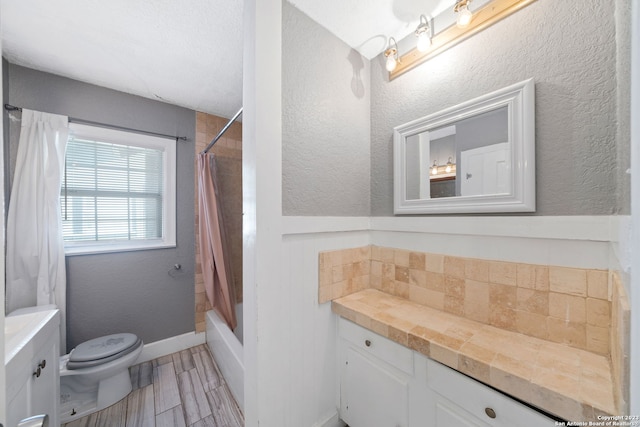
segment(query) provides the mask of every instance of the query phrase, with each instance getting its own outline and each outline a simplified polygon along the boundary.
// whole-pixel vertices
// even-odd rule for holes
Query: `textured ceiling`
[[[3,54],[11,63],[142,96],[229,118],[235,114],[242,102],[242,0],[0,0],[0,16],[2,28]],[[388,37],[392,36],[399,40],[415,30],[421,14],[431,17],[452,6],[455,0],[289,0],[299,9],[370,60],[386,48]]]
[[[13,63],[82,81],[230,118],[241,107],[242,99],[242,0],[2,0],[0,4],[3,47],[3,56]]]

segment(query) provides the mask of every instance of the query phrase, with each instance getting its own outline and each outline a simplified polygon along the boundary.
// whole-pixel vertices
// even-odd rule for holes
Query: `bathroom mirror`
[[[535,212],[535,185],[534,82],[530,79],[401,125],[394,128],[394,214],[432,214],[455,213],[510,212]]]

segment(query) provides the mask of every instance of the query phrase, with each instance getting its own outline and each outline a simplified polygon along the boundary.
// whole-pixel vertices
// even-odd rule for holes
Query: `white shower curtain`
[[[19,308],[38,305],[55,304],[61,310],[61,352],[65,354],[66,280],[65,259],[61,219],[60,192],[68,130],[68,117],[23,109],[17,158],[9,205],[7,225],[6,286],[7,313]]]

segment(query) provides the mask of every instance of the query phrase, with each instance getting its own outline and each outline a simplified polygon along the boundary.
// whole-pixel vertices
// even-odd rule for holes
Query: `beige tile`
[[[384,263],[394,263],[394,259],[395,253],[394,249],[385,247],[381,247],[379,252],[380,256],[380,260]]]
[[[463,373],[475,379],[486,383],[490,382],[490,365],[486,362],[481,361],[471,356],[468,356],[464,354],[460,354],[458,360],[458,370]]]
[[[373,261],[372,259],[371,264],[371,275],[381,277],[382,275],[382,262],[380,261]]]
[[[590,325],[586,325],[586,349],[593,352],[600,354],[607,355],[610,353],[610,332],[608,327],[601,327]]]
[[[430,347],[430,356],[432,359],[444,364],[454,369],[458,369],[458,352],[437,343],[431,342]]]
[[[586,270],[571,268],[552,266],[549,269],[550,291],[560,293],[575,295],[585,297],[587,296],[587,277]]]
[[[430,296],[429,290],[425,288],[419,286],[413,285],[409,285],[409,300],[422,305],[428,305],[428,303]]]
[[[419,286],[425,288],[427,287],[427,272],[423,270],[410,268],[409,273],[409,284]]]
[[[496,327],[510,331],[516,331],[516,310],[502,306],[495,307],[491,306],[489,314],[489,324]]]
[[[517,305],[517,299],[516,288],[509,285],[490,283],[489,286],[489,297],[490,309],[498,308],[515,309]]]
[[[448,295],[463,299],[465,294],[465,280],[463,279],[449,276],[445,276],[444,280],[445,282],[445,294]]]
[[[426,255],[423,253],[415,252],[411,252],[409,255],[409,267],[412,269],[425,270]]]
[[[444,292],[435,291],[428,289],[426,291],[427,297],[425,305],[434,309],[444,311],[444,300],[445,296]]]
[[[517,264],[517,286],[524,288],[533,289],[541,291],[549,291],[549,270],[547,266],[527,264]]]
[[[407,267],[403,267],[396,265],[395,270],[395,280],[401,282],[409,284],[409,268]]]
[[[579,323],[586,323],[586,300],[582,297],[565,294],[551,292],[549,295],[549,316],[568,322]]]
[[[551,317],[547,317],[547,326],[549,333],[549,340],[553,342],[562,343],[578,348],[586,349],[586,324],[582,323],[572,323]]]
[[[330,283],[337,283],[343,281],[346,277],[344,275],[345,270],[343,265],[336,265],[331,268],[331,279]]]
[[[445,292],[444,278],[444,274],[427,271],[426,274],[426,287],[433,290],[441,292]]]
[[[444,255],[436,254],[431,254],[427,253],[425,256],[425,267],[426,271],[436,273],[444,273]]]
[[[517,310],[515,314],[516,316],[516,328],[517,332],[542,339],[548,339],[548,333],[546,320],[546,316],[529,312]]]
[[[444,256],[444,263],[443,267],[445,276],[456,278],[464,279],[465,275],[465,262],[464,258],[455,257],[449,256]]]
[[[396,266],[405,267],[409,268],[410,264],[410,251],[399,249],[395,249],[394,254],[394,262]]]
[[[610,296],[609,288],[608,271],[604,270],[587,270],[587,278],[588,296],[594,298],[606,300],[610,299],[609,294]]]
[[[465,305],[464,302],[464,298],[451,295],[445,295],[444,300],[444,311],[461,317],[465,315],[464,309]]]
[[[500,262],[494,261],[489,263],[489,281],[492,283],[512,286],[516,286],[517,282],[517,264],[509,262]]]
[[[489,282],[489,262],[485,260],[475,259],[465,259],[465,275],[466,279],[468,279],[480,282]]]
[[[478,282],[467,279],[465,283],[464,312],[466,317],[475,321],[484,323],[488,323],[489,313],[489,284],[482,282]]]
[[[587,323],[590,325],[597,326],[603,328],[610,326],[611,322],[611,316],[610,303],[605,300],[591,298],[587,298],[586,303],[586,309]]]
[[[510,366],[504,367],[502,362],[498,365],[495,361],[502,356],[498,355],[490,368],[490,384],[500,390],[522,400],[529,402],[531,401],[532,386],[528,378],[522,374],[514,374],[512,370],[517,369]],[[530,369],[530,366],[524,366],[524,369]],[[514,365],[518,363],[518,361],[512,361]],[[522,368],[522,363],[517,366]]]
[[[395,280],[395,268],[396,268],[395,264],[389,263],[383,263],[382,268],[382,276],[384,279],[388,279]]]
[[[517,309],[523,311],[545,316],[549,314],[549,293],[547,292],[518,287],[516,291]]]
[[[423,337],[418,334],[411,332],[408,337],[408,347],[426,356],[430,356],[430,341]]]

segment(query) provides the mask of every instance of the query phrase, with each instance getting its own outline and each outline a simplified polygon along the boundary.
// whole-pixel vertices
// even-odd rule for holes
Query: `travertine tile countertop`
[[[333,300],[332,308],[335,313],[392,340],[541,409],[569,421],[583,421],[596,420],[599,415],[615,415],[616,411],[609,358],[591,352],[501,329],[441,311],[373,289],[367,289]]]

